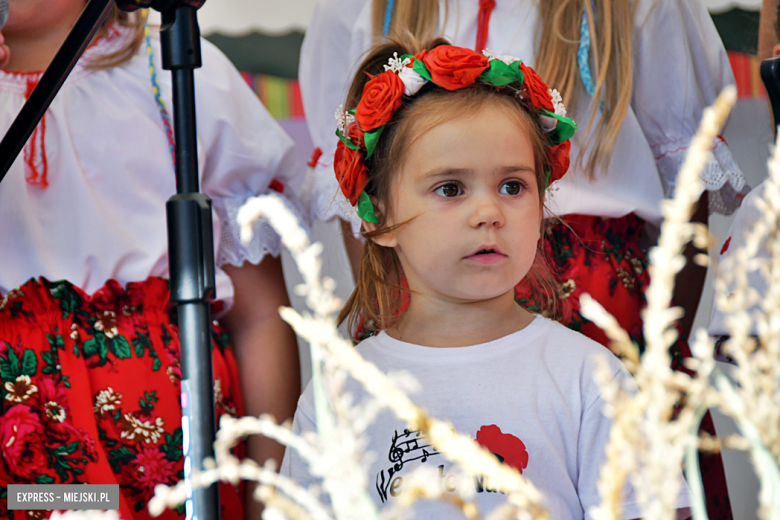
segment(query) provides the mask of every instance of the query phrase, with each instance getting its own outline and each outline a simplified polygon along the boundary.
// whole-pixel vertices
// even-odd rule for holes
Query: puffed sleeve
[[[634,111],[654,154],[666,197],[671,197],[687,149],[700,121],[704,108],[712,104],[722,89],[735,83],[727,54],[710,16],[701,0],[643,0],[638,3],[634,39],[634,55],[635,65],[632,104]],[[739,205],[742,197],[749,188],[725,141],[719,137],[713,148],[713,156],[705,168],[703,178],[709,197],[710,210],[730,215]]]
[[[322,150],[322,156],[309,174],[310,204],[312,218],[325,221],[337,217],[350,221],[359,221],[356,213],[340,192],[333,169],[333,158],[337,144],[335,112],[345,102],[349,85],[355,69],[369,43],[354,34],[355,25],[359,18],[368,20],[371,3],[367,0],[319,0],[316,5],[311,24],[307,29],[301,50],[299,80],[308,128],[314,145]]]
[[[202,178],[202,189],[211,199],[220,225],[216,264],[241,266],[246,260],[257,265],[267,253],[277,256],[281,249],[280,238],[264,219],[256,223],[252,240],[247,246],[240,243],[240,231],[236,218],[239,209],[249,197],[270,193],[278,195],[299,217],[306,226],[306,213],[298,202],[297,193],[302,184],[305,168],[296,153],[293,141],[267,111],[228,59],[214,45],[202,40],[203,67],[195,71],[196,111]]]

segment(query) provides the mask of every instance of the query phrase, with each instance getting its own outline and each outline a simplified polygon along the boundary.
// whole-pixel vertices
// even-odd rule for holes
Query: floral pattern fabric
[[[561,322],[568,327],[580,332],[605,346],[609,346],[609,340],[600,328],[582,316],[579,302],[580,294],[588,293],[613,315],[642,353],[645,345],[642,330],[641,311],[647,303],[644,292],[649,284],[648,260],[638,241],[644,227],[644,221],[633,213],[621,218],[611,218],[581,215],[567,215],[549,231],[544,246],[546,255],[558,280],[561,303]],[[730,520],[732,515],[722,460],[719,453],[699,452],[699,459],[705,490],[709,519]],[[688,371],[682,361],[692,355],[685,338],[681,338],[670,349],[673,370]],[[518,302],[533,311],[540,309],[529,287],[522,281],[516,288]],[[700,430],[714,436],[715,430],[709,411],[701,422]]]
[[[71,484],[75,483],[120,484],[120,516],[126,520],[151,519],[146,507],[156,484],[173,484],[183,477],[183,465],[180,390],[180,349],[175,314],[169,308],[168,281],[155,277],[123,288],[113,279],[91,296],[66,281],[52,282],[43,278],[31,280],[0,301],[0,387],[0,441],[3,447],[0,468],[0,516],[15,519],[48,517],[48,511],[7,511],[7,484]],[[226,334],[215,321],[212,333],[212,355],[216,416],[244,414],[236,364]],[[242,517],[242,501],[236,488],[222,484],[220,494],[224,518]],[[161,518],[184,518],[184,507],[165,513]]]

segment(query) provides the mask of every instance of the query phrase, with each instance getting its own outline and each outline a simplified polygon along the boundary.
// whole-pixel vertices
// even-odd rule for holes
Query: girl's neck
[[[5,70],[16,72],[33,72],[45,70],[49,65],[70,31],[73,24],[61,24],[53,28],[33,34],[26,33],[20,34],[12,33],[8,34],[4,33],[6,43],[11,50],[9,63]],[[96,38],[103,34],[104,30],[102,27],[98,32]]]
[[[412,293],[411,301],[408,309],[397,324],[385,331],[393,338],[410,343],[432,347],[459,347],[480,344],[495,340],[523,329],[533,321],[534,315],[519,306],[514,300],[514,296],[511,292],[497,298],[484,301],[467,303],[446,301]]]

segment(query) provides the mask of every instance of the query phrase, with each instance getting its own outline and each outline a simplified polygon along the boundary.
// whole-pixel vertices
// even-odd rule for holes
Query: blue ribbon
[[[580,75],[586,91],[591,97],[595,94],[595,87],[589,66],[589,54],[591,42],[587,17],[587,11],[583,11],[580,38],[580,42],[577,54],[577,59]]]
[[[384,18],[383,32],[383,36],[387,37],[389,33],[391,27],[393,8],[394,0],[388,0],[387,2],[385,15]]]

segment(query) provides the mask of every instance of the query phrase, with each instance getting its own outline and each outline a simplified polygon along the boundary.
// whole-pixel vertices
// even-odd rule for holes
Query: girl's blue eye
[[[461,188],[458,184],[454,183],[449,183],[440,186],[434,190],[434,192],[446,198],[450,198],[455,197],[462,194],[463,192]]]
[[[519,181],[515,180],[505,182],[500,189],[498,193],[512,196],[520,194],[524,188],[523,184]]]

